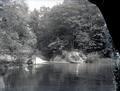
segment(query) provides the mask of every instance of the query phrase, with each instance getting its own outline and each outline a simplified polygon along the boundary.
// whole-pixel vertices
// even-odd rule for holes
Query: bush
[[[86,63],[93,63],[99,60],[100,59],[100,55],[96,52],[91,52],[93,53],[89,53],[87,56]]]
[[[114,79],[116,87],[116,91],[119,91],[120,87],[120,59],[119,58],[117,59],[112,60],[114,61],[114,70],[113,68]]]

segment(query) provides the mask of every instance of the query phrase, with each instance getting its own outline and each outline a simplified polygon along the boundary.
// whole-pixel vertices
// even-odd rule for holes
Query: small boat
[[[40,58],[41,57],[34,57],[36,58],[32,60],[33,62],[33,64],[46,64],[48,61],[45,60]]]

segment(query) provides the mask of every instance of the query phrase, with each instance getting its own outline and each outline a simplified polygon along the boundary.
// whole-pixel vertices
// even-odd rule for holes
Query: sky
[[[64,0],[26,0],[26,2],[28,5],[30,11],[34,10],[36,7],[36,9],[40,9],[40,7],[44,7],[43,6],[52,8],[54,6],[62,3]]]

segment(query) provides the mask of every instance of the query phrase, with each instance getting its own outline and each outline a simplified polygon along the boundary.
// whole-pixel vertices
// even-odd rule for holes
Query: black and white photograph
[[[120,42],[119,25],[119,21],[118,19],[120,16],[118,15],[119,11],[118,7],[119,5],[115,4],[119,0],[57,0],[0,0],[0,91],[120,91]]]

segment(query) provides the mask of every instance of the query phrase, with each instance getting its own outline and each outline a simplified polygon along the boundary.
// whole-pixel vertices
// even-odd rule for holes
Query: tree
[[[51,10],[42,17],[40,19],[39,27],[37,35],[39,39],[38,40],[38,46],[39,50],[40,50],[47,55],[49,55],[49,53],[51,57],[54,50],[50,50],[48,46],[49,45],[55,43],[55,47],[54,45],[55,48],[57,44],[58,45],[60,46],[57,49],[58,51],[60,47],[61,47],[59,43],[56,43],[56,39],[59,38],[60,41],[67,41],[67,44],[65,45],[61,45],[63,46],[61,51],[64,50],[78,49],[83,51],[87,53],[90,52],[98,52],[106,54],[108,50],[109,51],[112,51],[112,44],[110,38],[111,37],[107,35],[109,35],[107,29],[105,25],[105,22],[97,7],[85,1],[81,0],[81,2],[77,3],[78,2],[67,3],[67,1],[61,5],[53,7]],[[109,48],[107,48],[108,46],[109,44]],[[53,47],[52,49],[54,49]],[[69,0],[71,2],[72,0],[71,1]]]
[[[36,40],[37,42],[35,34],[32,32],[28,24],[28,9],[25,3],[19,0],[19,2],[17,1],[12,2],[7,5],[3,7],[3,11],[2,13],[4,16],[3,15],[2,20],[0,24],[0,32],[1,36],[0,41],[1,42],[0,47],[3,51],[3,52],[7,53],[7,52],[14,55],[20,56],[19,54],[26,53],[30,54],[36,45]],[[23,56],[23,55],[21,56],[22,58]]]

